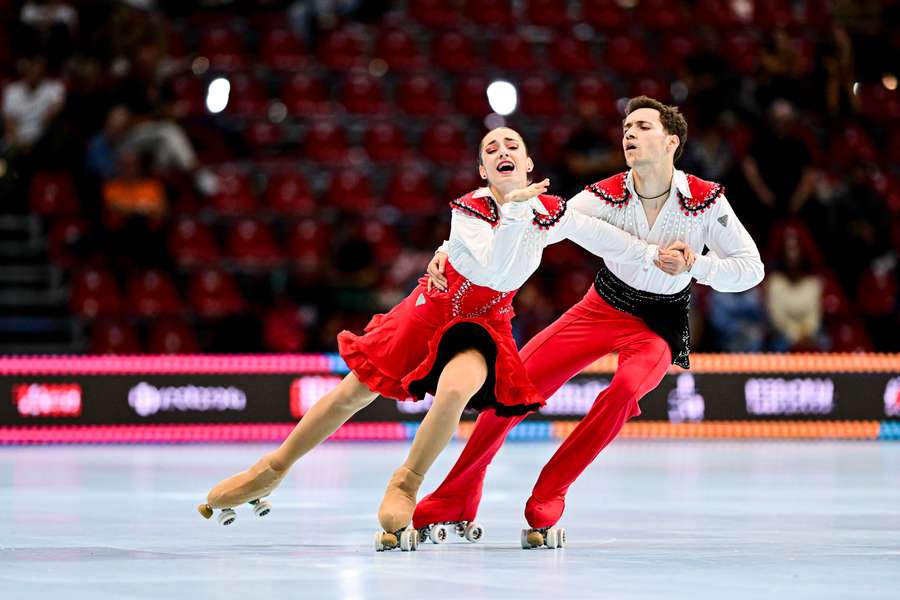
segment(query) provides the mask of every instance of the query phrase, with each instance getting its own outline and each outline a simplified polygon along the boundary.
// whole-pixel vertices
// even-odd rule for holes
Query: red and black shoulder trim
[[[563,198],[558,196],[545,194],[537,197],[549,214],[545,215],[534,211],[533,224],[542,229],[548,229],[558,223],[565,213],[567,208],[567,201]]]
[[[687,175],[687,180],[691,193],[692,197],[688,198],[683,196],[680,192],[677,194],[680,207],[685,216],[698,216],[704,213],[706,209],[713,205],[724,192],[724,186],[716,183],[703,180],[693,175]]]
[[[499,215],[497,207],[493,199],[488,196],[478,197],[474,197],[475,191],[473,191],[460,198],[454,200],[449,203],[452,209],[458,210],[487,222],[495,227],[499,222]]]
[[[631,196],[625,184],[627,172],[624,172],[587,186],[585,190],[590,192],[605,202],[606,204],[617,208],[621,208],[627,205]]]

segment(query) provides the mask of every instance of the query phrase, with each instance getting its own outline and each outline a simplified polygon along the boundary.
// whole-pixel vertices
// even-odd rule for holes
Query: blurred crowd
[[[553,192],[564,196],[625,168],[617,136],[622,98],[642,92],[679,105],[689,120],[688,142],[678,168],[726,185],[726,194],[763,252],[768,277],[759,288],[733,295],[695,285],[693,333],[697,351],[755,352],[900,350],[900,306],[897,289],[900,236],[900,94],[898,86],[900,4],[892,1],[741,0],[662,2],[651,0],[481,2],[438,0],[379,2],[311,0],[244,2],[0,0],[7,33],[0,41],[3,130],[0,142],[2,213],[40,213],[48,239],[48,260],[66,270],[71,290],[70,310],[89,330],[90,350],[102,352],[267,351],[333,351],[338,330],[362,328],[370,315],[391,306],[411,288],[449,229],[446,201],[477,186],[474,157],[488,111],[483,97],[470,112],[459,99],[459,88],[498,78],[522,79],[520,111],[506,120],[523,131],[541,173],[551,177]],[[547,250],[545,264],[517,296],[516,338],[524,342],[580,298],[592,280],[597,261],[567,243]],[[502,58],[477,46],[501,39],[510,53],[534,52],[536,63],[518,74],[492,65],[480,72],[464,72]],[[544,57],[574,39],[590,53],[584,72],[566,72]],[[441,100],[420,111],[410,107],[417,81],[437,81]],[[488,63],[453,64],[464,54],[442,51],[458,37]],[[414,50],[385,55],[386,32],[400,32]],[[214,79],[229,81],[225,110],[211,108]],[[686,22],[712,6],[734,22]],[[619,55],[632,63],[612,64],[618,39],[644,41]],[[544,109],[526,103],[559,94],[558,106]],[[663,58],[642,67],[631,64],[655,53]],[[497,9],[495,23],[476,23]],[[561,5],[564,20],[550,23]],[[594,92],[578,90],[597,80]]]

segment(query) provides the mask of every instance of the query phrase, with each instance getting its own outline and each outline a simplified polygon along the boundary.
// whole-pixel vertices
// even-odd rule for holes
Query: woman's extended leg
[[[278,485],[290,466],[297,460],[328,437],[357,412],[372,402],[377,395],[360,382],[352,371],[339,384],[336,388],[325,395],[306,413],[278,449],[265,455],[250,468],[220,482],[209,493],[206,506],[201,505],[200,510],[204,516],[211,515],[211,508],[228,508],[266,496]]]
[[[402,466],[395,471],[387,487],[378,515],[379,520],[385,532],[395,532],[409,526],[416,501],[416,495],[425,474],[439,454],[446,446],[458,426],[461,415],[470,399],[481,389],[487,379],[488,369],[484,356],[476,349],[460,352],[446,364],[439,377],[433,404],[419,427],[406,460]]]

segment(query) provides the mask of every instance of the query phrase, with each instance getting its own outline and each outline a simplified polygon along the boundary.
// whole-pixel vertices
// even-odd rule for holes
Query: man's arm
[[[764,275],[764,267],[755,243],[734,212],[730,204],[723,194],[711,208],[707,222],[705,244],[710,250],[709,254],[698,256],[690,273],[700,283],[708,285],[719,291],[728,292],[737,292],[749,289],[760,283]]]

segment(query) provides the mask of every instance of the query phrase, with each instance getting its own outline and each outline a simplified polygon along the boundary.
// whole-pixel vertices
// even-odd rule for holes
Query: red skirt
[[[338,334],[339,353],[361,382],[373,391],[389,398],[422,400],[426,393],[434,394],[441,371],[450,359],[460,351],[473,348],[482,352],[488,364],[488,376],[482,388],[473,396],[467,407],[477,410],[494,409],[501,415],[526,414],[543,406],[545,401],[530,382],[518,354],[509,318],[450,317],[450,294],[435,290],[427,292],[423,279],[410,295],[387,313],[375,315],[366,327],[364,335],[358,336],[348,331]]]

